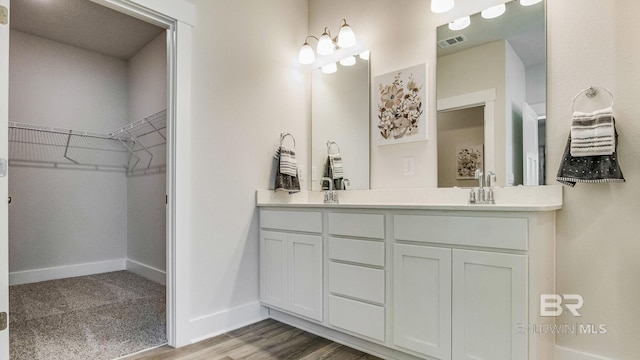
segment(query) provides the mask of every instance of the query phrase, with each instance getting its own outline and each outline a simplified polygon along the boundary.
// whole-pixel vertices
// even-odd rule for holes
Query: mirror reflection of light
[[[454,0],[431,0],[431,11],[435,13],[443,13],[453,9],[454,5]]]
[[[326,65],[321,68],[321,71],[326,74],[331,74],[336,72],[337,70],[337,64],[335,63],[331,63]]]
[[[343,66],[351,66],[355,64],[356,62],[356,58],[353,56],[349,56],[345,58],[340,60],[339,63]]]
[[[492,19],[500,16],[505,13],[506,9],[506,5],[504,4],[498,4],[500,5],[493,6],[481,12],[481,16],[486,19]]]
[[[523,6],[529,6],[534,5],[542,1],[543,0],[520,0],[520,4]]]
[[[361,53],[360,52],[359,57],[364,60],[369,60],[370,56],[370,52],[368,51],[366,51]]]
[[[449,23],[448,26],[450,30],[461,30],[467,28],[470,24],[470,16],[466,16],[455,20]]]

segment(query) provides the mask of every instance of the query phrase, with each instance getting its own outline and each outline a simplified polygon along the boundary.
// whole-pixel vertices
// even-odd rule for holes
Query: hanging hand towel
[[[571,145],[570,150],[571,156],[576,157],[607,155],[612,155],[615,150],[615,132],[612,108],[608,107],[591,113],[573,112],[571,131]]]
[[[331,154],[327,157],[329,157],[330,170],[331,170],[330,174],[331,178],[335,179],[339,179],[344,178],[343,166],[342,159],[340,154]]]
[[[279,149],[280,158],[280,162],[279,169],[282,174],[293,176],[297,176],[297,163],[295,155],[295,151],[286,147],[282,146]]]
[[[297,175],[297,164],[295,158],[295,153],[293,150],[280,146],[274,156],[276,170],[274,187],[275,191],[286,191],[290,193],[300,192],[300,186],[299,179]]]
[[[572,155],[571,151],[572,139],[570,134],[556,178],[560,183],[573,187],[577,182],[590,183],[625,182],[624,178],[618,162],[618,157],[616,152],[618,135],[615,129],[615,121],[612,117],[614,134],[614,149],[613,153],[609,155],[581,156],[577,157]]]

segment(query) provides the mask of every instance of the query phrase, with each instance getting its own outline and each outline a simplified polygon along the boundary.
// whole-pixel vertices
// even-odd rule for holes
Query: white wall
[[[166,207],[165,203],[166,185],[166,172],[147,174],[149,175],[131,177],[127,178],[127,258],[143,265],[162,271],[166,270]],[[134,122],[166,109],[167,90],[167,63],[166,34],[162,33],[128,61],[129,111],[129,122]],[[154,155],[152,166],[160,164],[166,164],[166,146],[162,145],[151,150]]]
[[[638,60],[640,56],[640,43],[629,41],[629,35],[636,31],[636,20],[640,15],[640,3],[618,0],[604,2],[596,0],[576,0],[552,1],[548,1],[548,77],[549,81],[547,129],[548,158],[549,162],[547,181],[553,185],[569,132],[572,99],[581,90],[592,85],[609,88],[615,97],[614,111],[619,138],[618,157],[627,182],[619,184],[579,184],[574,188],[565,188],[563,209],[557,215],[557,292],[561,294],[574,293],[583,295],[585,302],[579,319],[567,315],[557,319],[558,323],[584,323],[605,324],[608,332],[604,335],[557,336],[556,341],[561,346],[616,359],[637,359],[640,352],[638,322],[640,318],[640,260],[640,244],[637,227],[640,211],[640,167],[637,162],[640,157],[640,101],[640,83],[638,79]],[[602,106],[610,101],[606,95],[588,102]]]
[[[303,72],[297,62],[297,52],[307,34],[307,3],[299,0],[244,0],[234,1],[189,0],[197,7],[197,25],[193,30],[191,154],[191,204],[191,238],[177,238],[177,242],[189,242],[185,247],[190,251],[186,288],[192,302],[186,306],[190,314],[190,339],[208,336],[243,324],[242,313],[258,310],[258,217],[255,205],[255,190],[269,188],[273,152],[279,144],[280,132],[291,132],[296,138],[298,160],[309,169],[309,73]],[[303,180],[303,188],[309,184]]]
[[[121,173],[26,168],[12,167],[9,183],[9,190],[13,200],[9,208],[10,226],[9,252],[10,272],[14,272],[125,258],[126,254],[126,180]],[[15,31],[11,31],[10,53],[9,110],[10,121],[102,132],[107,132],[125,124],[127,120],[127,66],[124,61],[50,41]]]

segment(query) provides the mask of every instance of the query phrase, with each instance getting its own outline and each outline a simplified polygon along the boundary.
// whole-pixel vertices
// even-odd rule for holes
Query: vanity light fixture
[[[335,63],[329,63],[321,68],[321,71],[326,74],[331,74],[336,72],[337,70],[337,64]]]
[[[492,19],[500,16],[505,13],[506,9],[506,5],[504,3],[502,4],[496,5],[482,11],[481,14],[482,18],[488,19]]]
[[[523,6],[529,6],[534,5],[542,1],[543,0],[520,0],[520,4]]]
[[[470,16],[467,16],[460,18],[453,21],[448,24],[449,29],[452,30],[456,31],[457,30],[461,30],[467,28],[470,24]]]
[[[431,0],[431,11],[435,13],[443,13],[453,9],[454,5],[454,0]]]
[[[360,52],[359,57],[363,60],[369,60],[370,56],[370,52],[369,51],[365,51],[361,53]]]
[[[308,36],[305,40],[305,42],[300,50],[298,59],[299,63],[304,64],[311,64],[315,62],[315,54],[311,46],[307,41],[309,38],[313,38],[318,39],[314,36]]]
[[[328,56],[334,53],[337,48],[348,48],[356,45],[356,39],[353,31],[344,18],[343,23],[340,28],[338,36],[336,38],[332,38],[329,27],[325,27],[322,35],[318,38],[311,35],[306,38],[304,43],[300,50],[298,59],[301,64],[311,64],[315,62],[315,54],[312,47],[307,41],[311,38],[318,40],[316,51],[318,55]]]

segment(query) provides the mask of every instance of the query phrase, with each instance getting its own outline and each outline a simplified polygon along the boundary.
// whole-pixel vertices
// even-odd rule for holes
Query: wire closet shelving
[[[54,168],[123,172],[128,176],[135,176],[163,172],[166,168],[165,146],[166,142],[166,109],[155,114],[125,126],[109,134],[103,134],[73,129],[68,129],[13,122],[9,122],[9,161],[11,166]]]

